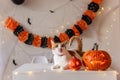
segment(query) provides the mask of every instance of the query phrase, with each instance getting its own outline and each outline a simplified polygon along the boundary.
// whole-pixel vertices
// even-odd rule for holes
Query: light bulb
[[[100,9],[104,11],[106,9],[103,7]]]
[[[29,70],[28,75],[32,75],[33,73],[34,72],[30,71]]]
[[[14,72],[14,75],[18,75],[18,72]]]

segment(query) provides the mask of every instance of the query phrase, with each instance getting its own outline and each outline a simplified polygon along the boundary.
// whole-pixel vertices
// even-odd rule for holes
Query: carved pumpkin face
[[[91,70],[105,70],[110,67],[111,63],[111,59],[110,55],[106,52],[101,50],[91,50],[89,51],[84,54],[82,60],[83,58],[83,62],[86,68],[86,69]]]
[[[80,60],[74,56],[72,59],[71,61],[70,59],[69,66],[70,69],[76,71],[74,70],[79,70],[81,68],[82,64]]]

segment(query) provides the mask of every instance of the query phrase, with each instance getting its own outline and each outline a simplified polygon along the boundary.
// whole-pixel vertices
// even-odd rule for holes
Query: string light
[[[56,33],[59,33],[59,30],[56,30]]]
[[[32,75],[34,73],[31,71],[26,72],[29,74],[27,75]]]
[[[111,7],[108,7],[108,10],[111,10]]]
[[[61,26],[61,29],[64,29],[65,27],[66,26]]]
[[[103,13],[100,11],[96,14],[101,15]]]
[[[43,72],[48,72],[45,70],[43,70]]]
[[[14,72],[14,75],[18,75],[18,72]]]
[[[120,74],[116,71],[114,71],[115,76],[116,75],[118,75]]]

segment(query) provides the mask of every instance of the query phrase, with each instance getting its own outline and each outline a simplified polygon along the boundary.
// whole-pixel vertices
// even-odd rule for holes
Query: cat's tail
[[[82,42],[82,38],[81,38],[77,36],[73,36],[70,40],[69,43],[70,47],[75,39],[77,41],[77,45],[78,47],[76,51],[82,58],[84,52],[82,52],[82,48],[83,46]]]

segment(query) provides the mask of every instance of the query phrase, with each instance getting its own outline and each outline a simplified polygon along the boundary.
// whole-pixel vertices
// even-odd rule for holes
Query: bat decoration
[[[50,13],[54,13],[56,11],[50,10],[49,9]]]
[[[13,59],[13,63],[16,67],[18,65],[15,60],[16,59]]]
[[[31,21],[30,20],[32,19],[28,18],[27,22],[28,20],[28,24],[32,25]]]

